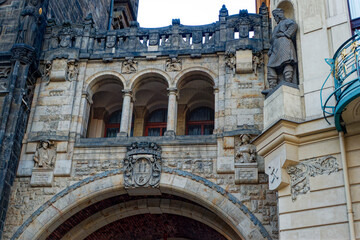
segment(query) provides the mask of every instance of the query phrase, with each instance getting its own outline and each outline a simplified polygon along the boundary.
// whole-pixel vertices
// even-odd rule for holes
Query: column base
[[[124,132],[119,132],[117,135],[117,137],[128,137],[128,133]]]
[[[176,136],[175,132],[172,130],[167,130],[169,131],[165,131],[164,136],[169,137],[175,138]]]

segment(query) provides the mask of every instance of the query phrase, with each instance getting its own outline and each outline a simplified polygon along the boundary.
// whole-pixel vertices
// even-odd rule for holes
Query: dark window
[[[201,107],[195,109],[191,111],[188,117],[186,128],[187,135],[209,135],[213,133],[214,125],[214,112],[211,108],[205,107]]]
[[[122,112],[123,111],[119,110],[111,114],[108,120],[105,124],[105,137],[116,137],[120,130],[121,118]],[[131,131],[130,136],[133,136],[133,129],[134,115],[132,119]]]
[[[163,136],[164,132],[165,134],[167,123],[167,109],[159,109],[154,111],[150,114],[146,123],[145,130],[145,136]]]

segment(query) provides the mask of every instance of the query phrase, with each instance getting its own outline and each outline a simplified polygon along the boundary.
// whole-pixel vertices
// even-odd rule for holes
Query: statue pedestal
[[[264,127],[265,129],[269,127],[278,121],[278,120],[283,119],[293,121],[302,120],[303,116],[301,103],[301,99],[300,90],[296,88],[291,87],[284,85],[282,85],[272,93],[269,97],[265,99],[264,104]]]
[[[34,168],[32,171],[32,173],[30,183],[31,187],[51,187],[52,185],[54,176],[53,169]]]
[[[235,184],[252,183],[258,183],[258,164],[256,163],[235,163]]]

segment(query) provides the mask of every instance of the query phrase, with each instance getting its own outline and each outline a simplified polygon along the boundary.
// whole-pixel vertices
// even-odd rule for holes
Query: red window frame
[[[204,128],[206,125],[210,125],[214,126],[214,121],[206,120],[208,121],[188,121],[186,125],[186,135],[188,135],[188,130],[190,129],[188,129],[190,125],[200,125],[201,127],[201,134],[199,135],[204,135]]]
[[[156,128],[160,128],[160,136],[163,136],[165,132],[167,127],[167,123],[161,122],[154,122],[150,123],[147,123],[145,127],[145,132],[144,136],[148,136],[148,133],[149,129]]]

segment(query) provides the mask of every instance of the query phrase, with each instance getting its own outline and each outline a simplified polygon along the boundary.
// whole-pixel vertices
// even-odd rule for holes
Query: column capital
[[[124,89],[123,91],[122,89],[123,97],[128,96],[132,99],[130,100],[134,100],[134,96],[132,90],[128,89]]]
[[[171,88],[167,88],[167,89],[169,93],[169,94],[173,93],[177,94],[178,93],[178,89],[175,87]]]

